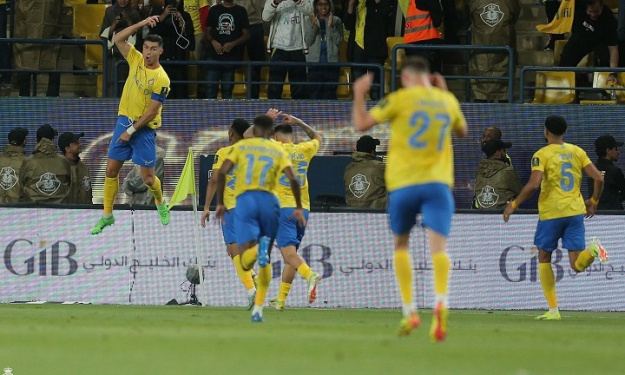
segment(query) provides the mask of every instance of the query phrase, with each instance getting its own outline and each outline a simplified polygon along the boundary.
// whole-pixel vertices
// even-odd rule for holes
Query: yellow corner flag
[[[188,155],[183,169],[180,177],[170,201],[168,208],[170,209],[178,203],[186,199],[188,195],[196,195],[196,189],[194,167],[193,151],[191,147],[189,147]]]

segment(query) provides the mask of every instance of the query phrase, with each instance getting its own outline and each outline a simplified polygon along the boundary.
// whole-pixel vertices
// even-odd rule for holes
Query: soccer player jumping
[[[399,335],[407,335],[421,323],[413,299],[413,273],[409,251],[410,230],[416,223],[416,215],[422,213],[422,225],[428,228],[429,242],[434,270],[435,306],[430,334],[433,341],[443,341],[447,333],[447,301],[450,261],[446,252],[446,239],[449,234],[454,205],[451,189],[453,182],[453,155],[451,139],[451,131],[460,138],[467,135],[467,126],[457,100],[448,90],[444,78],[438,74],[430,74],[429,62],[421,57],[406,59],[401,71],[402,88],[388,95],[368,112],[365,103],[365,96],[372,84],[372,75],[368,74],[358,79],[353,86],[354,96],[352,114],[353,123],[357,130],[365,131],[377,124],[389,120],[391,133],[385,178],[389,196],[388,210],[395,241],[395,269],[403,305],[403,318],[400,322]]]
[[[563,141],[567,128],[566,120],[559,116],[548,116],[545,122],[544,135],[548,144],[534,154],[531,161],[531,174],[530,179],[516,199],[508,203],[504,211],[503,219],[507,223],[511,214],[540,187],[541,189],[538,202],[539,219],[535,234],[534,243],[539,252],[539,275],[543,291],[550,310],[536,317],[537,320],[560,320],[555,287],[555,279],[551,264],[552,253],[558,246],[558,240],[562,238],[562,246],[568,250],[570,266],[576,272],[583,272],[598,256],[603,264],[608,262],[608,255],[598,239],[593,236],[587,249],[585,245],[585,235],[584,216],[593,217],[603,189],[603,175],[592,163],[584,150],[577,146]],[[582,171],[589,175],[594,181],[594,195],[584,202],[580,191]]]

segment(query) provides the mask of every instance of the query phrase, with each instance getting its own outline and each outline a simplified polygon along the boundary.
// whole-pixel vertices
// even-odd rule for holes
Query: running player
[[[299,226],[296,220],[293,216],[293,212],[296,208],[296,203],[287,177],[283,175],[280,179],[274,191],[277,195],[280,202],[280,223],[276,241],[284,259],[285,263],[278,295],[276,299],[269,302],[279,311],[283,311],[296,271],[308,282],[308,301],[311,305],[317,297],[316,287],[322,276],[312,271],[303,258],[296,252],[305,233],[305,227]],[[301,198],[304,215],[307,221],[310,208],[310,201],[308,188],[307,173],[310,162],[319,149],[322,139],[311,127],[297,117],[287,114],[283,114],[283,123],[274,127],[274,139],[282,143],[285,149],[289,153],[301,190]],[[311,140],[295,144],[294,139],[293,125],[299,126],[308,136]]]
[[[234,226],[234,222],[236,202],[234,194],[234,188],[236,181],[236,166],[230,170],[226,176],[226,181],[224,193],[224,203],[227,211],[225,213],[222,227],[222,231],[228,254],[232,260],[238,276],[246,289],[247,293],[249,309],[253,308],[256,291],[254,280],[255,274],[252,269],[245,271],[241,266],[240,256],[236,242]],[[243,134],[250,126],[246,120],[237,117],[233,122],[228,131],[228,136],[230,145],[219,149],[216,153],[211,176],[206,191],[206,196],[204,210],[201,219],[201,223],[202,227],[206,227],[206,223],[210,217],[210,205],[216,192],[217,180],[217,174],[222,165],[226,155],[229,153],[234,144],[243,138]]]
[[[438,73],[431,76],[428,61],[420,56],[406,60],[401,71],[402,88],[387,96],[367,113],[365,96],[372,84],[372,74],[367,74],[356,81],[353,88],[354,94],[352,115],[354,126],[362,132],[377,124],[388,120],[390,124],[390,140],[385,178],[389,195],[388,211],[390,216],[390,224],[395,240],[395,269],[403,304],[403,318],[400,323],[399,335],[407,335],[421,323],[413,299],[413,278],[409,247],[410,230],[416,223],[416,215],[422,213],[422,225],[428,228],[429,242],[434,270],[435,306],[430,334],[433,341],[441,341],[446,337],[447,329],[448,282],[450,263],[446,250],[446,239],[450,230],[454,204],[451,188],[453,184],[453,153],[451,141],[451,132],[460,137],[466,137],[467,126],[457,100],[447,89],[445,81]]]
[[[539,218],[535,234],[534,243],[539,252],[539,275],[543,291],[549,307],[547,312],[536,317],[537,320],[561,320],[558,307],[555,286],[555,279],[551,264],[552,253],[558,246],[558,240],[562,239],[562,246],[568,250],[570,266],[576,272],[583,272],[598,256],[603,264],[608,263],[608,255],[598,239],[593,236],[588,247],[585,246],[585,235],[584,216],[593,217],[603,189],[603,175],[592,163],[584,150],[575,145],[563,141],[567,128],[566,120],[559,116],[548,116],[545,122],[544,135],[548,144],[534,154],[531,161],[532,170],[529,182],[525,185],[517,198],[509,203],[504,211],[504,222],[508,221],[511,214],[540,187],[541,189],[538,202]],[[594,194],[585,202],[580,191],[582,171],[589,175],[594,181]]]
[[[90,231],[94,235],[101,233],[104,228],[114,224],[113,209],[114,202],[119,186],[118,174],[125,161],[130,159],[140,167],[143,181],[154,196],[162,225],[167,225],[170,220],[170,215],[163,196],[161,182],[154,172],[156,159],[155,130],[161,126],[161,112],[162,106],[169,92],[170,80],[159,62],[159,58],[163,51],[163,41],[160,36],[152,34],[144,37],[143,52],[139,53],[126,39],[146,26],[154,27],[159,20],[159,16],[152,16],[117,33],[114,37],[114,42],[130,66],[130,72],[124,86],[119,106],[117,122],[109,148],[103,196],[104,215]]]
[[[306,225],[300,197],[300,187],[292,168],[289,156],[280,144],[269,140],[273,132],[273,120],[269,115],[255,117],[253,130],[254,138],[240,140],[231,148],[219,170],[217,182],[217,201],[216,216],[221,219],[225,216],[224,193],[227,172],[237,166],[235,189],[236,206],[235,217],[235,233],[243,270],[250,270],[258,259],[259,265],[258,286],[255,304],[252,311],[252,322],[262,322],[263,306],[271,279],[270,250],[277,233],[279,222],[279,201],[272,191],[282,172],[287,176],[297,205],[293,215],[301,226]]]

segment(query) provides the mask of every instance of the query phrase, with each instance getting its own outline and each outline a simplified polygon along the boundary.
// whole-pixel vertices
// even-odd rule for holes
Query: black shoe
[[[543,50],[546,51],[553,51],[555,48],[555,39],[550,38],[546,46],[545,46]]]

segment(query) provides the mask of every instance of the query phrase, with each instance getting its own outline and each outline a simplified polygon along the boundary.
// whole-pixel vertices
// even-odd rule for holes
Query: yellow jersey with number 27
[[[236,197],[246,191],[266,191],[272,193],[277,182],[286,167],[291,166],[290,156],[284,149],[281,143],[262,138],[251,138],[241,140],[232,146],[225,159],[232,161],[237,169],[235,187],[234,193]]]
[[[550,144],[540,149],[532,156],[531,169],[543,172],[543,179],[541,183],[541,191],[539,196],[538,207],[540,220],[545,220],[568,217],[587,213],[585,203],[580,190],[583,168],[592,163],[584,150],[574,144],[565,143],[561,144]]]
[[[310,202],[307,175],[308,168],[311,160],[319,150],[320,145],[318,140],[314,139],[309,141],[303,142],[297,144],[291,143],[282,144],[285,150],[290,156],[296,178],[300,185],[302,209],[310,210]],[[278,197],[281,208],[296,208],[296,203],[290,186],[290,182],[286,175],[282,174],[274,190]]]
[[[457,100],[450,92],[434,87],[415,86],[410,88],[403,88],[388,95],[369,111],[378,123],[389,121],[390,127],[390,138],[385,176],[388,191],[414,185],[430,183],[443,183],[452,187],[454,179],[453,154],[451,139],[451,131],[465,127],[466,123]]]

